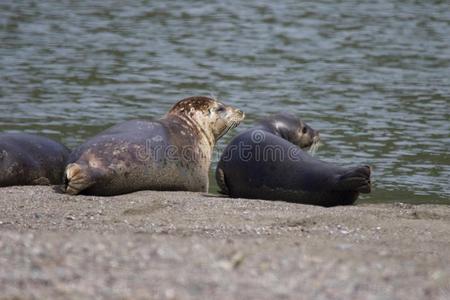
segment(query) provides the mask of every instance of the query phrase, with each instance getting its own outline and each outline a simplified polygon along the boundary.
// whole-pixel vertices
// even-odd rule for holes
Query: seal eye
[[[221,106],[217,108],[216,111],[217,112],[221,113],[225,111],[226,110],[224,106]]]
[[[307,132],[307,127],[305,127],[307,126],[303,127],[302,132],[304,134],[308,133]]]

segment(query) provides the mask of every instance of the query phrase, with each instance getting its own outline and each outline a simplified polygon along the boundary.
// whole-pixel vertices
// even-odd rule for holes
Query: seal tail
[[[64,177],[65,193],[72,195],[77,195],[82,191],[90,187],[95,182],[90,177],[87,168],[79,164],[75,163],[72,163],[67,165],[65,170]]]
[[[354,191],[362,193],[370,193],[371,189],[371,182],[370,178],[371,174],[371,170],[370,166],[359,166],[349,170],[345,173],[341,175],[338,181],[337,186],[337,190],[344,191]]]

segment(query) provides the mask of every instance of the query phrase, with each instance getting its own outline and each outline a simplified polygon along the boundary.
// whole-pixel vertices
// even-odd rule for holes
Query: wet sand
[[[55,193],[50,187],[13,187],[0,189],[0,299],[253,299],[450,299],[450,205],[368,204],[345,207],[324,208],[281,202],[223,198],[187,192],[157,192],[147,191],[113,197],[68,196]]]

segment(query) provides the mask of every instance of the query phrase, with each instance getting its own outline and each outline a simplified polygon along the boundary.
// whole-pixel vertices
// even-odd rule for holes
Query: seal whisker
[[[233,121],[232,120],[230,126],[229,126],[217,137],[217,141],[218,140],[224,136],[224,135],[228,133],[228,131],[238,126],[239,124],[239,122]]]
[[[315,140],[317,141],[314,141],[310,148],[309,152],[311,156],[314,156],[321,145],[320,141],[319,140]]]

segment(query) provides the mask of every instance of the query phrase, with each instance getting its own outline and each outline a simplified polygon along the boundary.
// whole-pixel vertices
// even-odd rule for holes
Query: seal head
[[[213,98],[204,96],[195,96],[193,97],[185,98],[177,103],[171,108],[166,117],[176,116],[184,120],[192,126],[197,128],[207,139],[212,146],[224,135],[231,129],[235,128],[244,119],[245,115],[243,112],[230,106],[225,105]]]
[[[287,112],[282,112],[263,119],[256,123],[256,127],[278,136],[303,149],[308,149],[314,145],[318,145],[320,138],[319,131],[315,130],[295,115]]]

